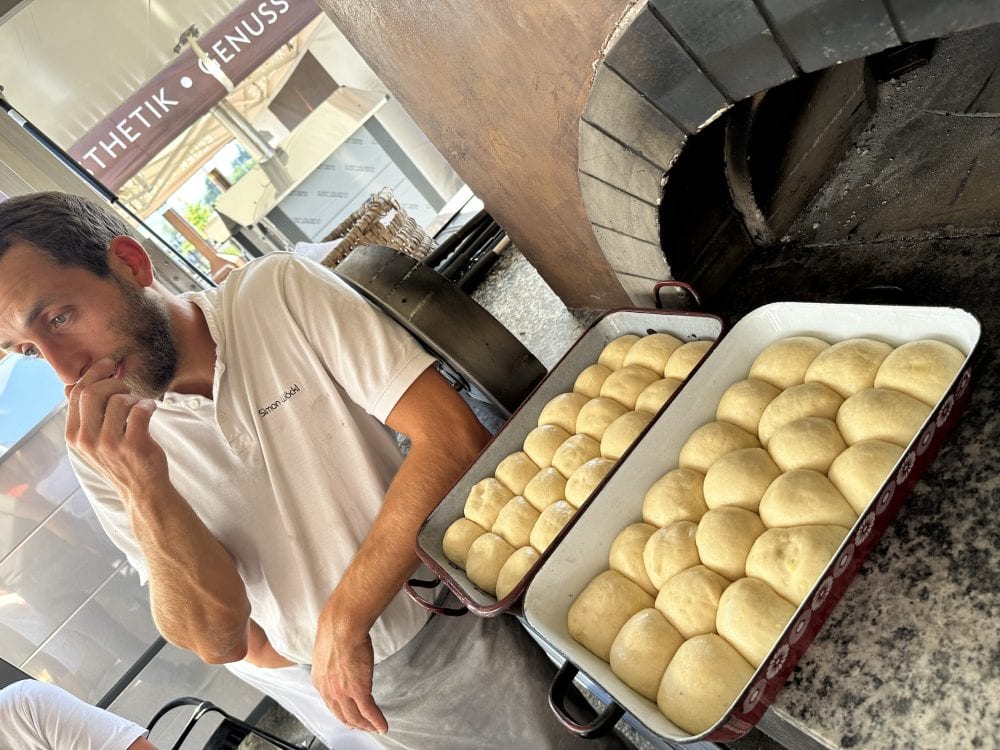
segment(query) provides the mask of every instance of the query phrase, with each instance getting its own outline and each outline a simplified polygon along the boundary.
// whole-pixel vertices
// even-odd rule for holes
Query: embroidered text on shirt
[[[300,391],[300,387],[298,384],[294,384],[282,394],[280,398],[267,406],[257,410],[258,415],[263,418],[281,406],[282,404]]]

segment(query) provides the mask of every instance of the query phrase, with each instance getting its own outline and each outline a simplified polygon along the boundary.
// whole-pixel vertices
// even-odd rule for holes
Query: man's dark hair
[[[84,198],[60,192],[38,192],[9,198],[0,202],[0,258],[12,244],[19,242],[30,243],[61,265],[82,267],[101,277],[109,277],[111,270],[106,257],[113,237],[131,234],[128,226],[110,211]]]

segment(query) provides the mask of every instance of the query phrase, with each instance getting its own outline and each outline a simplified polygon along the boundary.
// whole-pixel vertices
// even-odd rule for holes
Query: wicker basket
[[[370,196],[363,205],[323,238],[324,243],[340,239],[337,246],[322,261],[323,265],[333,268],[342,261],[355,247],[373,244],[388,246],[420,261],[436,246],[433,240],[400,206],[390,188],[385,188]]]

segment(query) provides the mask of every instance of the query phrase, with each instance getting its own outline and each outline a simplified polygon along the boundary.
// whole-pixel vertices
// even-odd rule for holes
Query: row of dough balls
[[[685,343],[665,332],[641,336],[627,333],[605,345],[596,363],[585,368],[575,379],[573,391],[556,396],[543,407],[537,425],[525,438],[523,449],[502,459],[492,476],[477,483],[469,492],[463,515],[446,530],[442,547],[447,558],[464,569],[473,584],[500,599],[508,595],[563,528],[711,346],[711,340]]]
[[[964,362],[964,354],[944,343],[926,340],[904,345],[891,368],[882,367],[894,350],[882,342],[855,338],[832,346],[811,337],[798,337],[774,344],[757,357],[747,379],[732,386],[720,401],[716,421],[696,431],[681,450],[680,467],[666,474],[651,487],[643,502],[643,523],[631,524],[616,537],[609,556],[610,570],[595,578],[570,609],[570,635],[607,662],[625,683],[660,706],[663,713],[684,730],[699,733],[716,722],[768,653],[857,518]],[[890,395],[893,407],[849,432],[854,442],[847,448],[833,419],[850,399],[880,388],[919,402],[920,408]],[[855,399],[861,406],[845,414],[850,427],[874,402]],[[813,430],[788,425],[821,423],[821,451],[809,437]],[[914,396],[893,390],[903,383]],[[779,368],[775,361],[791,362],[792,368]]]

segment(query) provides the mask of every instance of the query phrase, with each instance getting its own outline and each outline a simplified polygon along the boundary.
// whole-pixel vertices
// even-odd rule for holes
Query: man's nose
[[[42,358],[52,367],[60,381],[67,385],[75,384],[86,370],[90,360],[85,352],[53,347],[41,349]]]

